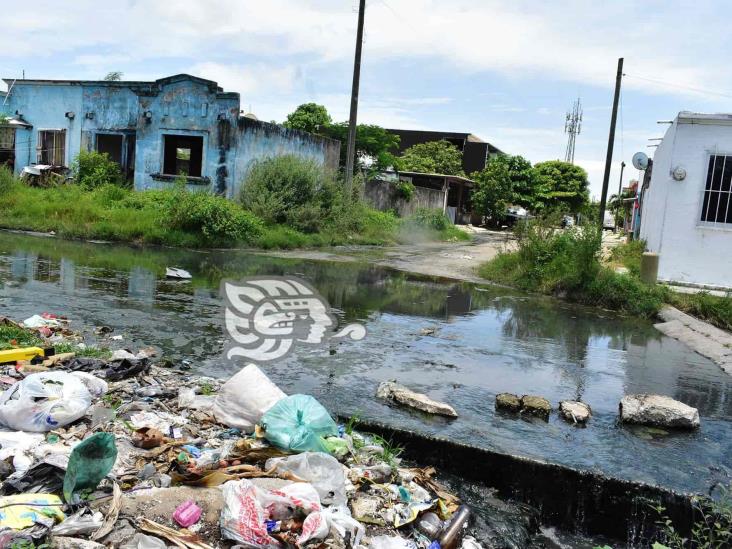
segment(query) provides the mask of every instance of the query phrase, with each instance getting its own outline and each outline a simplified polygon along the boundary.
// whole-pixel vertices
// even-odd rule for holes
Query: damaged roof
[[[223,88],[218,86],[218,82],[183,73],[149,81],[115,80],[85,80],[63,79],[29,79],[3,78],[3,80],[8,86],[22,84],[66,85],[98,86],[119,87],[146,87],[161,86],[167,84],[183,81],[192,81],[210,87],[220,93],[224,92]]]

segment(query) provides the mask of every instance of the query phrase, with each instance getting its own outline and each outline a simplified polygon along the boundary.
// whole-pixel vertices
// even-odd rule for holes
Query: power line
[[[710,94],[728,98],[732,98],[732,94],[700,88],[692,87],[660,80],[624,73],[623,76],[629,77],[654,83],[667,86],[699,93]]]

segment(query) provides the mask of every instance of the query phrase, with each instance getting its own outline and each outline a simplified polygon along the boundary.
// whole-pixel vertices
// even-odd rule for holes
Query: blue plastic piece
[[[323,438],[338,435],[338,427],[327,411],[316,399],[308,395],[295,394],[282,399],[275,404],[264,414],[260,423],[265,430],[265,436],[272,444],[281,449],[297,453],[306,451],[321,452],[328,452],[327,448],[323,442]]]

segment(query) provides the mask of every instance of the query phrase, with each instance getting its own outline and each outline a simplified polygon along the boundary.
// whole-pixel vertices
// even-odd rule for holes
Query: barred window
[[[701,222],[732,224],[732,156],[720,155],[710,155],[701,214]]]

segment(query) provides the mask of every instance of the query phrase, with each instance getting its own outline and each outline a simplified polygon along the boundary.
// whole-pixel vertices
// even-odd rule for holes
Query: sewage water
[[[359,263],[335,263],[273,258],[247,251],[195,251],[134,248],[0,233],[0,314],[19,320],[44,311],[67,315],[76,329],[86,327],[91,341],[93,326],[108,325],[125,340],[108,342],[112,348],[156,345],[167,358],[190,360],[193,371],[226,379],[242,366],[224,358],[223,302],[218,291],[220,280],[256,275],[296,275],[311,282],[328,300],[342,323],[359,321],[366,326],[367,338],[318,348],[299,346],[289,358],[264,366],[268,375],[287,392],[311,393],[334,412],[361,417],[486,448],[690,492],[706,492],[715,481],[729,482],[732,465],[732,379],[714,364],[654,329],[650,322],[503,289],[429,279]],[[682,433],[617,425],[617,405],[624,393],[663,393],[700,409],[702,428],[696,432]],[[496,393],[541,394],[555,404],[564,399],[580,399],[590,404],[595,414],[587,428],[576,428],[553,415],[548,423],[504,415],[493,410]],[[461,416],[454,421],[436,418],[386,405],[373,397],[378,383],[391,378],[453,405]],[[190,283],[165,280],[165,266],[183,267],[194,275]]]

